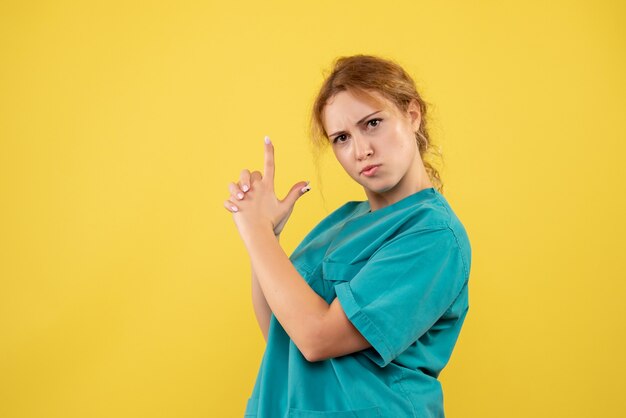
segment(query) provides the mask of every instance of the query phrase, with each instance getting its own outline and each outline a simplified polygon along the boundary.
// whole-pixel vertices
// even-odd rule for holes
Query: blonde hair
[[[425,160],[427,154],[437,155],[443,160],[440,148],[432,145],[427,127],[427,104],[417,91],[414,80],[402,67],[393,61],[375,56],[358,54],[351,56],[336,58],[331,72],[325,79],[313,104],[310,122],[310,132],[314,153],[317,161],[323,150],[329,146],[330,142],[323,125],[323,110],[329,100],[336,94],[342,91],[347,91],[359,95],[363,95],[376,100],[371,91],[377,92],[392,103],[403,113],[407,112],[409,104],[414,100],[417,102],[421,116],[421,123],[415,135],[420,155],[423,161],[425,169],[434,187],[443,195],[443,184],[438,171],[430,162]]]

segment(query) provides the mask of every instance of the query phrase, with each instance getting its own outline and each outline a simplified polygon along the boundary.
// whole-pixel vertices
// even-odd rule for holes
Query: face
[[[413,103],[404,114],[391,102],[378,93],[373,92],[378,102],[354,94],[348,91],[342,91],[333,96],[324,107],[323,116],[324,127],[331,144],[335,156],[346,172],[357,182],[363,186],[370,201],[374,198],[381,198],[386,194],[395,194],[398,199],[414,192],[423,175],[419,170],[423,168],[414,133],[419,127],[420,117],[417,104]],[[368,166],[377,166],[373,169],[364,171]]]

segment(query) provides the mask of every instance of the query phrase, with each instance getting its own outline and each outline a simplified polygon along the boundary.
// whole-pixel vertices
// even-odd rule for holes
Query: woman
[[[224,204],[231,213],[251,260],[254,310],[267,344],[255,385],[246,407],[245,417],[444,417],[443,395],[438,375],[449,360],[468,310],[468,283],[472,251],[466,231],[444,197],[438,172],[422,158],[430,147],[425,121],[426,107],[409,75],[396,63],[377,57],[360,55],[338,59],[331,74],[326,79],[313,106],[312,131],[316,142],[329,145],[345,171],[363,187],[368,200],[347,202],[318,223],[288,258],[277,240],[298,198],[309,190],[308,183],[297,182],[282,201],[274,193],[274,149],[266,136],[264,173],[243,170],[237,183],[229,184],[231,196]]]

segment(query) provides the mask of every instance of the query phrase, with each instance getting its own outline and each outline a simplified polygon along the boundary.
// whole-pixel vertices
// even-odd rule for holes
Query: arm
[[[275,238],[271,228],[259,226],[247,229],[242,233],[243,240],[250,256],[252,266],[258,280],[259,286],[265,296],[268,305],[289,336],[304,356],[310,361],[316,358],[317,346],[323,321],[329,309],[329,304],[313,290],[295,268]]]
[[[252,269],[259,285],[255,292],[258,297],[262,292],[271,311],[289,336],[307,360],[314,361],[329,353],[340,355],[356,351],[354,344],[356,330],[346,318],[339,304],[335,302],[332,310],[327,302],[314,291],[299,273],[279,244],[274,234],[274,227],[283,225],[298,197],[309,190],[308,184],[296,183],[284,200],[278,200],[274,191],[274,163],[273,146],[266,136],[265,141],[265,177],[255,171],[250,176],[251,185],[246,198],[237,202],[237,207],[234,211],[233,218],[250,257]],[[228,208],[234,203],[229,200],[224,203]],[[267,315],[265,310],[265,316],[261,315],[260,325]],[[352,345],[346,345],[346,341],[353,341]],[[346,338],[346,333],[352,334],[350,338]]]
[[[267,341],[267,329],[272,311],[290,337],[309,362],[317,361],[337,357],[359,351],[371,346],[346,316],[338,300],[334,299],[330,306],[311,288],[297,271],[276,240],[272,240],[270,234],[252,234],[255,238],[248,239],[246,245],[256,250],[250,253],[253,267],[256,259],[258,264],[256,270],[263,273],[256,275],[253,269],[253,286],[257,286],[257,301],[255,307],[259,323]],[[262,242],[272,243],[274,245],[266,245]],[[269,307],[278,305],[275,310]],[[262,295],[268,295],[267,299]]]
[[[252,268],[252,298],[255,315],[265,341],[267,342],[270,321],[272,312],[264,296],[255,273]]]
[[[272,312],[269,306],[258,281],[256,274],[252,265],[251,264],[252,278],[252,300],[256,318],[264,338],[267,343],[267,341],[270,321]],[[276,237],[279,241],[280,234],[276,235]]]
[[[372,345],[363,336],[348,318],[345,313],[337,298],[335,298],[330,305],[329,309],[323,319],[322,324],[318,331],[318,337],[314,339],[316,343],[308,361],[319,361],[342,356],[366,349]]]

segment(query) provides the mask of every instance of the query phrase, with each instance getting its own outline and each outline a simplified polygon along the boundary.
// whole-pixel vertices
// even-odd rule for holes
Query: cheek
[[[396,140],[403,143],[403,147],[406,143],[406,139],[411,135],[409,130],[407,130],[405,126],[399,123],[398,123],[395,128],[394,133]]]
[[[401,149],[406,152],[412,151],[417,146],[414,134],[412,131],[408,130],[403,126],[399,126],[395,132],[395,140],[397,147]]]
[[[345,148],[333,148],[333,151],[336,159],[344,169],[345,169],[349,168],[346,166],[347,160],[347,152]]]
[[[353,177],[354,177],[355,173],[355,164],[349,150],[346,149],[335,152],[336,158],[346,173]]]

